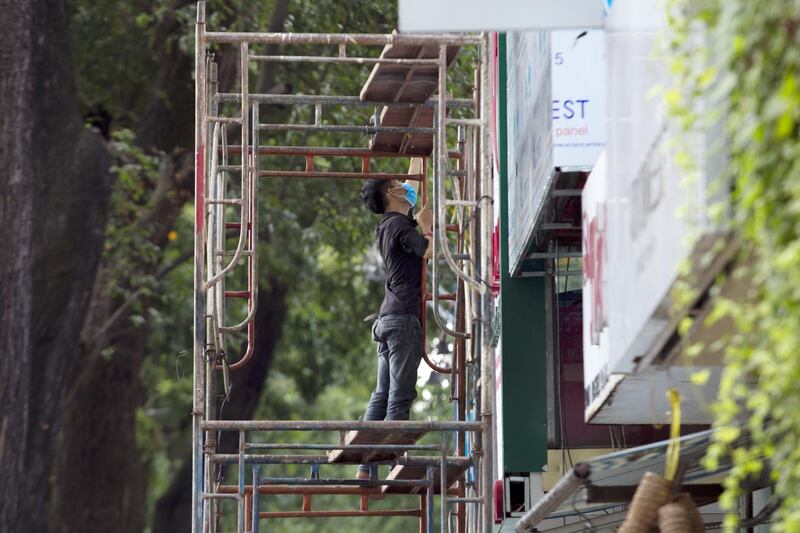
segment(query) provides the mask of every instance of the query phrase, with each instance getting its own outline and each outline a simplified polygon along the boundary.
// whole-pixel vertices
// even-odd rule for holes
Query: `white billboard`
[[[507,59],[508,153],[509,263],[513,274],[524,259],[533,234],[534,226],[550,183],[553,168],[551,100],[551,57],[549,32],[508,33],[506,52]]]
[[[610,266],[608,231],[608,184],[606,155],[604,151],[599,158],[582,191],[582,203],[583,305],[583,329],[584,397],[587,412],[594,412],[597,407],[597,401],[607,397],[610,391],[621,379],[619,375],[611,375],[612,363],[611,333],[609,327],[611,311],[619,309],[618,302],[613,301],[617,294],[608,284],[611,278],[609,270]]]
[[[709,181],[717,174],[720,160],[705,150],[717,133],[710,130],[690,141],[703,164],[697,186],[688,191],[683,184],[683,176],[674,161],[674,142],[680,133],[672,131],[661,98],[652,94],[651,88],[668,82],[666,64],[653,52],[656,36],[665,23],[658,0],[615,0],[606,28],[608,81],[607,120],[608,143],[604,154],[588,178],[582,197],[584,273],[583,309],[584,315],[584,371],[586,418],[598,423],[650,423],[666,421],[666,399],[661,391],[669,382],[691,395],[687,367],[658,368],[650,365],[674,332],[675,323],[671,313],[670,291],[676,281],[679,264],[695,252],[690,246],[690,235],[711,235],[718,230],[702,217],[690,220],[678,214],[688,199],[703,208],[710,201],[707,195]],[[700,423],[706,414],[689,407],[687,422]]]
[[[399,29],[403,32],[444,32],[546,30],[557,29],[602,27],[604,11],[603,0],[494,0],[490,2],[483,0],[398,0]]]
[[[606,100],[605,39],[603,30],[568,30],[551,32],[552,68],[552,115],[554,166],[559,167],[564,171],[581,170],[591,170],[606,142],[605,115]]]
[[[508,176],[509,198],[509,261],[511,273],[516,274],[526,255],[557,169],[568,171],[591,169],[605,145],[605,115],[606,99],[605,44],[602,30],[565,30],[550,32],[509,33],[506,50],[508,86]]]

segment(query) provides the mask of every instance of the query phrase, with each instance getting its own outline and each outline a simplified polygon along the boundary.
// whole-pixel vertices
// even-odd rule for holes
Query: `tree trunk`
[[[53,529],[60,532],[82,531],[104,531],[137,532],[143,529],[144,511],[148,466],[142,464],[136,441],[136,412],[143,400],[139,372],[147,354],[145,344],[149,331],[146,326],[132,327],[130,310],[114,313],[125,303],[111,299],[109,277],[102,273],[113,269],[113,264],[106,264],[95,279],[89,311],[79,315],[84,322],[81,348],[73,350],[82,362],[74,373],[66,372],[70,382],[69,391],[64,406],[64,425],[59,437],[54,479]],[[193,101],[192,58],[175,45],[174,37],[182,29],[173,12],[193,0],[174,0],[159,23],[152,52],[158,57],[159,70],[148,107],[137,129],[136,142],[143,148],[170,153],[175,171],[162,176],[155,192],[154,208],[142,213],[139,222],[148,239],[160,249],[164,249],[167,235],[183,206],[191,197],[192,160],[183,148],[192,144]],[[134,250],[131,269],[137,276],[153,275],[163,266],[157,262],[138,261]],[[114,349],[110,357],[103,357],[110,347]],[[279,18],[282,26],[286,10]]]
[[[0,489],[0,531],[44,531],[55,435],[60,423],[61,402],[78,352],[79,334],[88,305],[101,250],[108,194],[108,155],[99,135],[84,128],[78,112],[69,58],[65,8],[58,0],[4,2],[0,10],[0,125],[0,167],[9,170],[0,186],[0,238],[4,245],[0,260],[0,341],[4,355],[0,359],[0,400],[4,409],[0,424],[0,469],[4,477]]]
[[[143,392],[138,375],[147,353],[146,343],[151,332],[147,325],[134,326],[131,321],[131,307],[118,313],[113,311],[126,303],[110,297],[110,282],[104,273],[108,265],[104,265],[97,279],[90,309],[84,326],[81,358],[82,364],[73,375],[69,392],[64,403],[63,428],[60,436],[55,468],[55,495],[53,504],[54,530],[62,533],[75,532],[109,531],[137,533],[143,530],[148,466],[141,461],[136,441],[136,413],[143,400]],[[149,238],[160,250],[165,247],[168,233],[188,198],[192,174],[192,157],[185,156],[178,170],[166,168],[154,193],[153,209],[142,214],[138,225],[147,229]],[[134,254],[129,268],[137,274],[147,273],[153,266]],[[152,305],[149,299],[143,299],[140,305]]]
[[[136,412],[144,399],[139,374],[146,355],[146,341],[150,332],[147,325],[135,326],[131,323],[131,309],[113,313],[126,303],[110,297],[112,279],[103,273],[114,269],[114,264],[104,264],[95,282],[89,313],[82,316],[84,320],[80,353],[82,364],[71,376],[69,393],[64,406],[64,424],[60,435],[55,465],[53,505],[51,511],[55,532],[101,532],[110,531],[137,533],[143,530],[148,469],[142,462],[136,440]],[[179,146],[192,146],[193,101],[192,60],[172,40],[180,29],[174,10],[189,4],[192,0],[175,0],[171,9],[166,11],[157,29],[153,52],[158,55],[160,68],[149,106],[137,130],[137,142],[142,148],[170,153],[171,166],[163,172],[153,193],[152,208],[141,213],[137,224],[147,239],[162,250],[166,247],[168,233],[173,227],[182,207],[191,197],[193,171],[191,151]],[[133,279],[155,274],[163,266],[157,261],[147,261],[134,250],[130,254],[131,277],[122,281],[132,291],[136,290]]]
[[[267,285],[271,289],[259,289],[258,299],[259,303],[255,318],[255,349],[252,360],[243,369],[232,372],[232,387],[229,401],[224,408],[222,419],[247,420],[252,418],[264,387],[266,379],[287,313],[287,288],[279,280],[273,279]],[[191,528],[191,449],[187,445],[185,456],[168,489],[157,503],[152,533],[171,533],[188,532]],[[223,434],[219,447],[222,453],[234,453],[237,443],[236,437]]]
[[[147,479],[147,470],[140,460],[135,448],[136,408],[141,404],[141,392],[137,378],[145,352],[146,332],[133,328],[129,334],[114,338],[116,348],[109,358],[104,358],[92,365],[86,383],[91,385],[77,388],[64,407],[64,426],[59,448],[55,480],[56,494],[53,516],[53,531],[66,532],[142,532],[144,523],[144,490]]]

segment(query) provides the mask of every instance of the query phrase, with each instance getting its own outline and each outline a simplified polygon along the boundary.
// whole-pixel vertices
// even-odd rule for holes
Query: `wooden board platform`
[[[351,431],[347,433],[344,444],[353,446],[358,445],[374,445],[378,444],[399,445],[413,445],[428,432],[424,431],[415,432],[369,431],[363,431]],[[329,463],[358,464],[365,464],[372,461],[390,461],[402,455],[404,451],[368,450],[330,450],[328,454]]]
[[[416,156],[429,156],[433,149],[433,135],[421,133],[388,133],[382,132],[372,136],[369,145],[370,149],[376,151],[387,151]],[[433,126],[434,118],[434,109],[425,105],[413,108],[394,108],[384,107],[381,114],[381,126],[404,127],[408,126],[429,128]]]
[[[370,74],[360,94],[361,99],[365,101],[390,102],[402,102],[419,103],[424,102],[436,91],[438,82],[438,67],[434,65],[417,66],[376,64]],[[380,57],[388,59],[437,59],[439,53],[438,46],[386,45],[383,50]],[[452,46],[447,48],[447,60],[448,66],[453,62],[459,50],[458,46]]]
[[[438,86],[438,67],[434,66],[381,65],[377,64],[373,69],[360,94],[361,100],[387,102],[422,103],[429,99],[436,91]],[[387,151],[411,155],[427,156],[431,153],[433,146],[433,134],[409,134],[380,132],[370,139],[370,149],[377,151]],[[380,114],[380,125],[396,127],[433,127],[434,109],[426,106],[409,108],[384,107]],[[437,59],[439,51],[437,46],[387,45],[381,53],[381,58],[400,59]],[[447,59],[448,67],[454,60],[460,48],[452,46],[447,48]]]
[[[396,465],[387,476],[386,480],[417,480],[426,478],[427,467],[422,465]],[[469,459],[464,459],[457,461],[448,461],[447,470],[447,485],[448,489],[452,487],[464,473],[469,466]],[[426,492],[426,487],[421,487],[387,486],[383,488],[383,493],[396,493],[417,494]],[[440,468],[438,464],[434,468],[434,490],[435,494],[440,494]]]

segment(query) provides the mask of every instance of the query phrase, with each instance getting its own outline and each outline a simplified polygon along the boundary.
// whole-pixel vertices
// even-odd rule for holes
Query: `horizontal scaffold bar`
[[[483,427],[483,423],[474,421],[405,421],[397,420],[391,421],[299,420],[207,420],[201,422],[201,429],[216,431],[222,430],[249,431],[312,431],[316,430],[329,431],[366,430],[404,432],[435,431],[480,431]]]
[[[357,34],[333,33],[285,33],[263,32],[205,32],[204,37],[207,43],[227,43],[280,44],[286,45],[299,44],[348,45],[371,45],[380,46],[389,44],[408,45],[480,45],[482,40],[479,35],[471,34]]]
[[[405,509],[403,510],[341,510],[319,511],[265,511],[259,512],[259,518],[292,518],[335,517],[351,517],[374,516],[398,516],[417,517],[421,516],[421,511],[416,509]]]
[[[291,494],[314,495],[326,494],[347,495],[361,495],[372,494],[376,492],[380,492],[380,487],[376,485],[372,484],[368,486],[336,485],[311,486],[305,485],[258,485],[258,494],[286,495]],[[234,494],[238,494],[239,487],[235,485],[221,485],[218,489],[219,493]],[[252,494],[252,485],[244,485],[244,494]],[[449,489],[448,494],[456,495],[459,493],[455,490]]]
[[[328,457],[324,455],[275,455],[253,454],[245,454],[243,457],[244,462],[248,464],[328,464]],[[222,464],[234,464],[240,461],[240,455],[236,454],[214,454],[212,458],[215,463]]]
[[[360,451],[377,450],[396,450],[400,451],[411,450],[440,450],[440,445],[416,445],[394,444],[372,444],[350,445],[313,444],[297,443],[247,443],[244,448],[251,449],[259,449],[282,450],[294,449],[311,450],[356,450]]]
[[[203,493],[202,496],[205,499],[229,499],[238,500],[239,498],[238,494],[224,493]]]
[[[426,486],[430,480],[425,479],[393,480],[384,479],[374,480],[344,479],[332,478],[328,479],[320,478],[288,478],[268,477],[259,479],[259,485],[263,484],[270,485],[286,485],[295,486],[299,485],[312,486],[338,486],[336,485],[367,487],[381,486],[404,487],[409,487]]]
[[[212,454],[212,460],[219,464],[235,464],[242,458],[245,463],[252,464],[330,464],[328,456],[324,455],[288,455],[246,454],[242,457],[238,454]],[[368,461],[374,464],[399,464],[411,466],[438,466],[441,462],[441,457],[412,457],[397,457],[381,461]],[[447,456],[446,461],[449,466],[461,466],[470,464],[471,459],[466,457]],[[351,464],[346,462],[334,464]]]
[[[372,107],[373,106],[380,106],[414,108],[423,106],[428,107],[438,107],[438,98],[431,98],[421,103],[366,101],[357,96],[315,95],[291,94],[248,94],[248,101],[257,103],[287,105],[322,105],[331,106],[335,105]],[[445,105],[449,108],[462,108],[471,109],[475,107],[475,101],[467,98],[448,98]],[[239,103],[241,99],[241,93],[218,93],[215,97],[219,103]]]
[[[300,62],[323,63],[356,64],[362,65],[377,64],[399,65],[410,66],[434,66],[438,65],[439,59],[395,59],[366,57],[314,56],[282,55],[258,55],[254,54],[249,56],[251,61],[266,62],[277,62],[296,63]]]
[[[422,175],[416,174],[390,173],[373,173],[351,172],[315,171],[284,171],[274,170],[272,171],[260,171],[259,176],[264,177],[301,178],[332,178],[355,179],[367,179],[390,180],[394,179],[418,181],[422,180]]]
[[[420,157],[407,154],[403,154],[395,152],[377,151],[355,147],[323,147],[301,146],[258,146],[258,155],[286,156],[307,156],[332,157],[343,157],[378,158],[382,157],[401,158],[405,158]],[[241,145],[228,145],[228,154],[241,154]],[[460,158],[460,153],[452,151],[447,154],[451,158],[456,159]],[[222,168],[221,164],[218,168]]]
[[[259,129],[271,131],[316,131],[340,133],[357,133],[366,135],[380,133],[398,133],[433,134],[436,130],[431,127],[400,127],[359,125],[301,124],[259,124]]]

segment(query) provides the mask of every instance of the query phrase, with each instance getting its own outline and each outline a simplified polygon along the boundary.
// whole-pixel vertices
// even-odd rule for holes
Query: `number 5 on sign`
[[[563,53],[559,52],[557,52],[554,57],[555,65],[562,65],[564,62]]]

